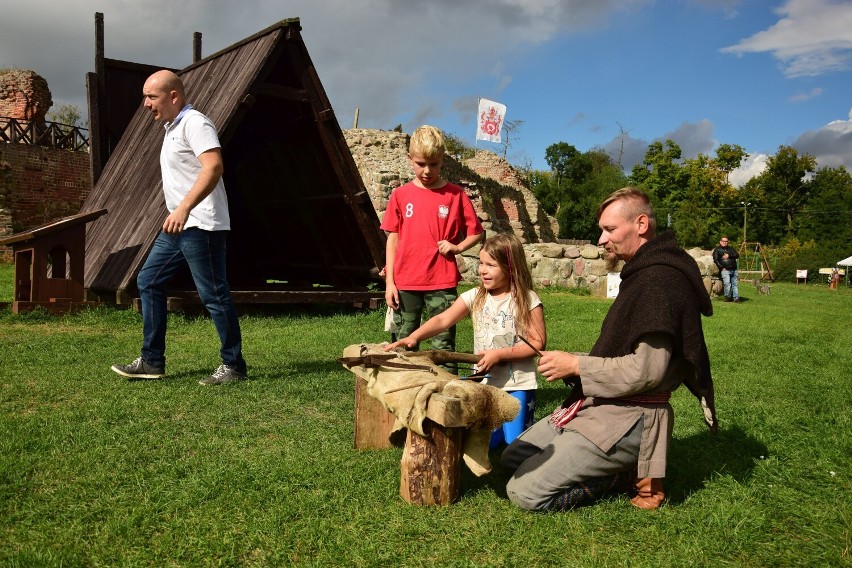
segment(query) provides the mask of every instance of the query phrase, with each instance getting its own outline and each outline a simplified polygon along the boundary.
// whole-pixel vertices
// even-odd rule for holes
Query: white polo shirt
[[[197,179],[201,170],[201,164],[196,156],[212,149],[221,147],[215,127],[206,116],[186,105],[174,121],[165,124],[165,135],[160,156],[163,186],[167,209],[172,213],[185,197]],[[230,230],[230,222],[227,198],[223,181],[221,177],[213,191],[191,211],[185,228],[195,227],[210,231],[221,230]]]

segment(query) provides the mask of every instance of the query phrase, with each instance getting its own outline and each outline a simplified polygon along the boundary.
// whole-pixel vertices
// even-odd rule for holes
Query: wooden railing
[[[87,152],[89,148],[89,141],[84,133],[88,129],[51,122],[38,123],[38,122],[7,117],[0,117],[0,142],[24,144],[76,151]]]

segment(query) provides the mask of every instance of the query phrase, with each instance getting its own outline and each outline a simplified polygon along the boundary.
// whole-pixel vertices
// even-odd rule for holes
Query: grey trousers
[[[552,426],[548,417],[539,421],[521,435],[504,450],[501,459],[503,466],[514,472],[507,485],[507,494],[510,500],[519,507],[526,510],[545,510],[553,508],[555,500],[573,486],[591,479],[604,477],[635,468],[637,464],[643,428],[643,419],[639,419],[623,438],[608,452],[604,452],[578,432],[568,429],[560,431]]]

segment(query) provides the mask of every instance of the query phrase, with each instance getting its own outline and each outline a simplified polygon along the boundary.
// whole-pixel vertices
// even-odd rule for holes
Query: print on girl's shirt
[[[492,313],[494,306],[484,305],[481,316],[476,318],[479,324],[475,326],[475,344],[482,346],[487,349],[496,349],[514,346],[515,334],[514,315],[506,310],[511,307],[512,302],[500,303],[495,313]]]

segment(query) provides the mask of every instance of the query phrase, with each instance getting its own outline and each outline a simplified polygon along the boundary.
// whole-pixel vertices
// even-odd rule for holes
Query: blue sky
[[[431,123],[474,144],[476,101],[481,96],[507,105],[507,120],[522,120],[508,154],[510,162],[546,169],[545,148],[554,142],[565,141],[584,151],[598,146],[621,158],[626,169],[641,159],[649,142],[671,138],[681,146],[685,158],[712,152],[719,143],[740,144],[752,155],[736,181],[743,181],[761,169],[766,157],[785,144],[816,156],[820,166],[852,165],[852,2],[839,0],[436,0],[416,2],[400,0],[146,0],[63,0],[30,0],[6,9],[0,25],[0,66],[32,69],[47,79],[56,105],[70,102],[85,110],[85,73],[94,68],[94,12],[105,13],[106,57],[180,68],[191,63],[192,33],[203,33],[203,55],[213,53],[284,18],[300,17],[305,42],[342,127],[351,127],[357,106],[360,127],[389,129],[401,123],[408,133],[420,124]],[[480,141],[477,146],[501,153],[502,146]]]

